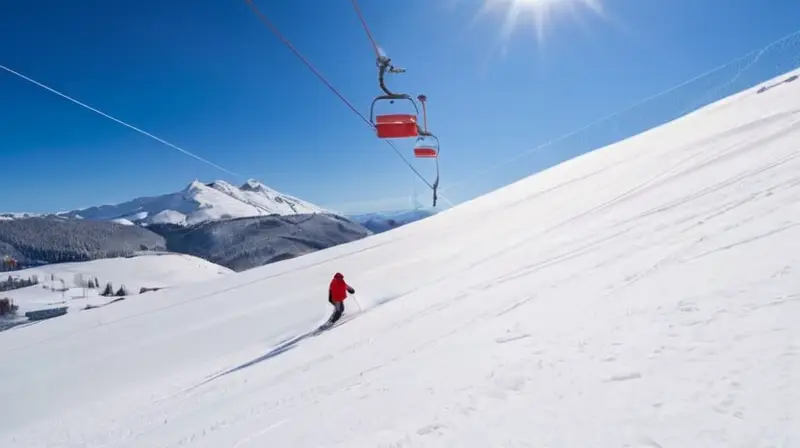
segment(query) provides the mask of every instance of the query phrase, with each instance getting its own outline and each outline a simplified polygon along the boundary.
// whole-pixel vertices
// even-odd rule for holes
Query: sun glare
[[[500,37],[503,42],[507,41],[521,20],[532,20],[538,42],[543,41],[546,27],[556,12],[563,12],[569,15],[576,15],[580,13],[579,8],[585,8],[602,17],[604,13],[601,0],[484,0],[478,15],[484,14],[490,11],[505,8],[505,14]]]

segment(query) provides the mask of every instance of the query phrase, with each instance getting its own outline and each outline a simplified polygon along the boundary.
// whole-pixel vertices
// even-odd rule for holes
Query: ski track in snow
[[[796,317],[800,314],[800,167],[798,85],[786,84],[756,95],[753,89],[731,99],[730,107],[701,109],[680,120],[568,162],[431,218],[345,245],[205,283],[151,293],[146,300],[97,310],[104,324],[74,315],[0,334],[0,402],[0,446],[205,447],[319,446],[336,447],[507,447],[780,447],[800,444],[797,356],[800,332]],[[323,291],[334,271],[344,272],[365,311],[316,337],[307,337],[330,310]],[[358,308],[348,299],[346,317]]]

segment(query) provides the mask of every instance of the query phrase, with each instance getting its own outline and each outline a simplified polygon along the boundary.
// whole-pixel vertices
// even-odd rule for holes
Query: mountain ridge
[[[73,210],[50,213],[0,213],[0,219],[19,219],[29,217],[52,217],[119,222],[127,225],[132,224],[145,226],[155,224],[193,225],[204,222],[236,218],[275,215],[312,214],[316,213],[337,214],[326,209],[296,197],[279,192],[254,179],[249,179],[239,187],[223,180],[216,180],[206,183],[195,180],[179,191],[151,196],[140,196],[124,202],[92,206]]]
[[[187,227],[206,222],[274,215],[285,216],[317,213],[344,217],[357,223],[376,233],[381,233],[436,214],[439,210],[422,208],[354,213],[342,213],[330,210],[291,195],[280,192],[255,179],[249,179],[238,187],[224,180],[202,182],[196,179],[190,182],[182,189],[175,192],[148,196],[140,196],[122,202],[90,206],[71,210],[48,213],[16,212],[0,212],[0,221],[30,218],[51,218],[106,221],[129,226],[175,225]]]

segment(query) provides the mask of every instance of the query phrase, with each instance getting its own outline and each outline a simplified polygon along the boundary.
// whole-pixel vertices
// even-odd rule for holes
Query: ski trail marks
[[[284,419],[265,428],[249,435],[237,442],[232,448],[240,448],[244,446],[250,442],[284,424],[288,421],[288,419]]]

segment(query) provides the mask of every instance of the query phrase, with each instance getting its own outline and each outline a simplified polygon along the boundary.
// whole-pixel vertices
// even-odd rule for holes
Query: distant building
[[[2,265],[0,265],[0,270],[5,271],[10,271],[17,270],[19,265],[17,260],[7,255],[3,256]]]

